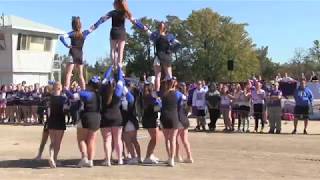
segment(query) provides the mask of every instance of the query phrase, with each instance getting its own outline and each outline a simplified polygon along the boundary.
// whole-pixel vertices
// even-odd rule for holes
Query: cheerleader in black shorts
[[[179,128],[177,138],[177,142],[176,157],[175,161],[178,162],[193,163],[192,153],[191,152],[191,148],[188,136],[188,129],[190,125],[189,120],[187,116],[188,112],[187,97],[187,93],[186,84],[184,83],[180,83],[178,86],[179,92],[177,92],[178,102],[178,112],[179,120],[181,123],[183,127]],[[183,160],[181,157],[179,149],[179,136],[180,138],[182,143],[186,151],[187,155],[187,159]]]
[[[49,135],[51,142],[49,150],[50,155],[49,162],[51,168],[56,168],[57,164],[57,159],[60,148],[61,143],[66,127],[64,112],[64,106],[67,101],[67,97],[61,95],[62,87],[61,83],[57,82],[56,82],[53,87],[53,93],[50,98],[49,101],[49,112],[48,123]]]
[[[118,164],[121,165],[123,164],[122,154],[123,150],[122,137],[123,119],[121,113],[120,107],[121,103],[121,98],[124,94],[126,96],[124,89],[124,75],[120,67],[118,67],[118,76],[117,81],[111,78],[112,66],[111,66],[104,77],[104,80],[100,91],[101,97],[102,106],[101,113],[101,133],[103,137],[105,156],[106,156],[103,165],[107,166],[111,166],[111,160],[112,148],[111,144],[113,141],[113,147],[115,148],[118,159]]]
[[[160,90],[161,71],[163,67],[163,69],[165,73],[165,79],[171,79],[172,77],[172,52],[176,50],[180,45],[180,42],[171,34],[167,33],[167,28],[164,22],[160,22],[158,29],[158,31],[151,33],[149,30],[148,32],[150,35],[150,39],[154,42],[156,51],[156,56],[153,64],[156,78],[155,81],[155,89],[158,93]]]
[[[172,167],[175,165],[174,158],[176,154],[176,143],[178,131],[179,128],[183,128],[183,126],[179,119],[178,108],[179,99],[182,97],[181,93],[176,90],[175,87],[175,80],[167,80],[165,84],[165,87],[163,87],[164,91],[162,98],[161,97],[162,102],[161,115],[160,120],[162,124],[163,128],[163,133],[164,133],[167,152],[169,157],[168,158],[168,165]]]
[[[128,4],[126,0],[114,0],[114,10],[110,11],[106,15],[101,17],[93,26],[91,26],[90,31],[93,31],[98,28],[98,27],[109,19],[112,18],[112,27],[110,32],[111,54],[110,52],[113,65],[115,67],[119,66],[122,67],[123,56],[126,38],[125,20],[128,19],[133,24],[135,24],[138,29],[144,30],[148,29],[139,21],[134,19],[129,9]]]
[[[158,141],[159,133],[159,126],[157,121],[158,117],[158,113],[160,110],[160,99],[157,99],[154,97],[152,95],[154,91],[153,84],[149,83],[145,83],[143,90],[142,105],[143,103],[143,113],[142,122],[143,128],[147,129],[150,137],[150,141],[149,141],[147,149],[146,156],[143,162],[145,164],[157,164],[159,163],[159,159],[155,156],[154,157],[154,152],[156,145]]]
[[[140,145],[137,139],[137,131],[139,128],[139,123],[135,114],[135,98],[132,92],[132,87],[124,87],[124,91],[127,95],[122,97],[121,102],[121,111],[124,123],[124,127],[123,138],[130,155],[130,159],[127,162],[127,164],[132,165],[137,164],[141,162],[141,152]]]
[[[88,30],[82,31],[82,25],[80,19],[80,17],[72,17],[72,29],[74,30],[60,37],[60,41],[68,48],[70,49],[69,54],[71,56],[72,60],[67,66],[67,70],[65,80],[65,89],[69,89],[73,70],[74,66],[79,69],[80,83],[81,88],[85,90],[85,81],[83,73],[83,50],[84,42],[86,38],[90,33],[90,30]],[[65,39],[66,38],[70,38],[71,40],[71,45],[68,45]]]
[[[80,113],[80,119],[77,124],[77,136],[78,144],[81,155],[81,159],[76,167],[82,168],[81,167],[94,167],[93,161],[95,154],[95,149],[96,137],[97,131],[100,127],[101,116],[100,111],[100,96],[98,93],[100,86],[100,77],[94,76],[89,80],[88,85],[86,90],[82,90],[79,94],[75,94],[68,90],[67,93],[68,97],[74,100],[81,100],[83,107]]]

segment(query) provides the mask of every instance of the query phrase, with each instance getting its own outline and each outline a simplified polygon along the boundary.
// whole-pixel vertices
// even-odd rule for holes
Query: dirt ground
[[[220,132],[216,133],[190,132],[190,138],[193,154],[195,160],[195,164],[177,164],[175,168],[168,167],[164,164],[153,166],[142,166],[144,165],[132,166],[127,165],[107,167],[99,166],[103,157],[103,150],[100,134],[98,139],[96,159],[94,168],[85,168],[79,169],[74,167],[78,163],[79,153],[76,143],[75,128],[68,128],[63,139],[60,156],[63,166],[56,169],[50,169],[46,160],[38,162],[32,160],[35,156],[39,144],[42,127],[38,126],[22,126],[0,125],[0,179],[4,180],[11,179],[62,179],[66,180],[73,179],[173,179],[235,179],[240,180],[251,179],[255,180],[262,179],[286,179],[290,180],[299,179],[320,179],[320,122],[312,121],[309,125],[309,135],[291,135],[292,123],[283,122],[283,130],[284,134],[279,135],[259,134],[252,133],[248,134],[233,133],[225,134]],[[142,148],[142,153],[145,154],[148,138],[146,130],[139,130],[139,138]],[[162,160],[166,160],[164,143],[162,138],[158,145],[156,155]],[[44,158],[48,158],[48,147],[45,148]],[[300,121],[299,132],[301,133],[303,129],[303,123]],[[223,127],[220,120],[219,126],[220,131]]]

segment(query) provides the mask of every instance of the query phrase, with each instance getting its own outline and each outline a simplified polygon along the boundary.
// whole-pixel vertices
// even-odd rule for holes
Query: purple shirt
[[[281,99],[274,100],[270,99],[269,104],[269,106],[281,106]],[[280,90],[271,90],[270,94],[269,95],[270,97],[275,96],[280,97],[278,96],[282,96],[282,91]]]

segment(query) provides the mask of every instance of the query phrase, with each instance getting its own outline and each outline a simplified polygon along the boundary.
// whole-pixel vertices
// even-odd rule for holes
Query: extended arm
[[[73,31],[66,34],[62,35],[61,35],[59,39],[60,39],[60,40],[64,45],[65,47],[69,48],[70,47],[66,41],[66,38],[69,38],[73,36],[74,32]]]
[[[101,17],[100,18],[95,24],[90,27],[89,31],[91,32],[95,30],[102,24],[112,17],[112,15],[113,11],[111,11],[105,15]]]

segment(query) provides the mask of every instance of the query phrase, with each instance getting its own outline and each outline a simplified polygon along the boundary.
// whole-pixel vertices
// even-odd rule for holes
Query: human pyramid
[[[187,117],[186,104],[186,96],[182,85],[179,91],[176,79],[172,75],[171,60],[172,62],[172,50],[177,48],[180,44],[172,34],[167,33],[167,29],[164,22],[159,23],[158,31],[152,32],[138,20],[134,19],[125,0],[114,0],[114,9],[101,18],[92,26],[87,30],[82,31],[80,17],[72,17],[72,31],[60,37],[61,42],[70,49],[69,53],[73,61],[68,64],[64,87],[57,81],[53,86],[53,92],[48,101],[49,105],[48,119],[43,132],[43,136],[37,159],[41,159],[42,154],[46,140],[49,135],[51,142],[49,150],[50,156],[48,161],[51,168],[55,168],[59,166],[58,155],[66,126],[64,112],[65,103],[69,100],[78,100],[82,103],[80,117],[77,123],[77,139],[81,157],[77,167],[94,167],[94,162],[97,131],[101,130],[104,147],[104,152],[105,156],[102,165],[108,166],[112,166],[112,153],[115,149],[118,166],[126,163],[129,164],[137,164],[141,163],[150,164],[155,164],[159,163],[159,159],[153,154],[160,134],[158,119],[158,113],[160,113],[160,120],[165,140],[165,145],[168,156],[168,165],[173,167],[177,161],[180,162],[193,163],[190,146],[188,139],[188,131],[189,121]],[[150,139],[146,155],[144,159],[142,159],[140,147],[137,137],[137,131],[139,128],[139,123],[135,115],[134,111],[135,98],[129,86],[125,84],[124,75],[122,69],[123,55],[126,37],[125,24],[126,18],[140,30],[145,32],[149,35],[155,46],[156,50],[156,57],[154,61],[154,67],[156,78],[154,85],[151,83],[145,83],[143,91],[143,104],[144,112],[142,120],[143,127],[149,131]],[[97,76],[92,77],[86,84],[83,74],[83,47],[86,37],[110,18],[112,19],[112,26],[110,34],[111,41],[111,54],[112,64],[101,78]],[[74,66],[79,69],[81,92],[76,92],[70,90],[70,82]],[[187,158],[183,161],[177,148],[179,136],[187,153]],[[163,69],[165,73],[165,80],[161,82],[161,70]],[[124,148],[128,151],[128,155],[123,156]],[[66,42],[66,38],[70,38],[71,46]]]

